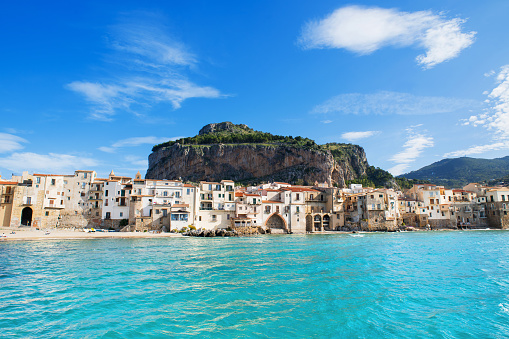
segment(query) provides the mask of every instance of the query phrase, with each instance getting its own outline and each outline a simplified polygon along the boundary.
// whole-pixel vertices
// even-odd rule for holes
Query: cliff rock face
[[[317,182],[333,184],[344,186],[346,180],[352,180],[365,174],[368,165],[364,151],[361,147],[354,145],[343,145],[347,150],[342,156],[328,150],[318,150],[295,147],[286,145],[247,144],[182,145],[178,142],[172,145],[156,148],[149,157],[149,167],[145,178],[156,179],[179,179],[196,182],[201,181],[219,181],[225,179],[237,181],[280,181],[292,183],[302,182],[306,184],[313,184]],[[199,133],[213,133],[217,124],[211,124],[204,127]]]

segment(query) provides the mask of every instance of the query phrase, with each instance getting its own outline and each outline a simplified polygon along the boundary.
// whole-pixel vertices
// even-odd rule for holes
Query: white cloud
[[[9,157],[0,158],[0,167],[8,169],[15,172],[29,171],[34,172],[43,172],[57,174],[62,174],[74,172],[77,169],[84,169],[91,168],[98,165],[96,160],[89,158],[78,157],[73,155],[51,153],[47,154],[39,154],[27,152],[21,153],[14,153],[8,156]]]
[[[110,57],[110,64],[111,72],[117,71],[118,77],[92,81],[86,80],[70,82],[67,88],[84,96],[91,105],[90,117],[97,120],[110,121],[118,110],[125,110],[138,115],[140,110],[145,110],[157,103],[168,103],[175,109],[180,108],[183,101],[192,98],[214,98],[225,97],[217,89],[207,86],[201,86],[192,82],[186,74],[188,70],[194,68],[197,63],[196,57],[188,51],[185,46],[168,35],[164,27],[156,22],[144,23],[138,20],[138,24],[126,23],[113,26],[109,46],[114,52]]]
[[[331,120],[322,120],[321,122],[324,124],[328,124],[334,122]]]
[[[162,137],[149,136],[145,137],[134,137],[120,140],[114,143],[110,146],[104,146],[97,148],[104,152],[110,153],[114,153],[118,148],[127,147],[134,147],[139,146],[145,144],[155,145],[161,143],[171,140],[172,141],[182,138],[183,137],[172,137],[174,138]]]
[[[357,141],[358,140],[367,138],[377,134],[381,132],[377,131],[363,131],[361,132],[347,132],[342,134],[341,137],[351,142]]]
[[[482,113],[470,117],[461,121],[463,125],[469,125],[475,127],[481,126],[491,132],[492,140],[490,143],[483,145],[475,145],[466,149],[446,153],[443,157],[450,157],[465,156],[473,154],[481,154],[491,151],[495,151],[509,149],[509,65],[506,65],[501,68],[499,73],[496,78],[497,86],[490,92],[485,93],[489,98],[484,102],[488,107],[484,109]]]
[[[494,151],[506,149],[509,149],[509,140],[504,142],[497,142],[490,144],[473,146],[467,149],[463,150],[455,151],[444,154],[444,157],[449,158],[468,156],[474,154],[480,154],[485,153],[490,151]]]
[[[148,161],[147,159],[143,159],[139,157],[133,156],[126,156],[125,159],[125,161],[130,163],[143,169],[148,168]]]
[[[447,19],[441,14],[435,14],[429,11],[407,12],[376,7],[347,6],[338,9],[322,20],[312,21],[304,26],[299,42],[305,49],[320,48],[343,48],[362,55],[369,54],[381,48],[388,46],[404,47],[415,45],[425,50],[425,54],[417,56],[416,61],[425,68],[429,68],[458,56],[461,51],[473,43],[476,32],[463,33],[461,29],[465,20],[457,18]]]
[[[22,149],[24,147],[21,143],[27,143],[28,141],[22,138],[15,135],[4,133],[0,133],[0,153],[3,153],[10,152]]]
[[[388,171],[394,175],[399,175],[404,173],[410,166],[410,164],[416,160],[426,148],[433,147],[434,145],[433,138],[422,133],[415,132],[414,128],[411,127],[407,129],[408,138],[406,142],[403,146],[404,150],[396,154],[389,160],[397,164]]]
[[[311,112],[321,114],[336,113],[366,115],[372,114],[381,115],[397,114],[398,115],[420,115],[446,113],[475,108],[481,106],[478,102],[471,100],[443,97],[421,96],[416,96],[411,94],[386,91],[381,91],[373,94],[364,94],[356,93],[342,94],[334,97],[315,107]]]
[[[165,64],[189,66],[193,65],[197,62],[195,56],[187,50],[186,46],[167,35],[163,26],[140,22],[135,23],[130,22],[113,26],[111,31],[112,41],[112,47],[117,50],[137,56],[137,63],[149,67],[158,67]]]

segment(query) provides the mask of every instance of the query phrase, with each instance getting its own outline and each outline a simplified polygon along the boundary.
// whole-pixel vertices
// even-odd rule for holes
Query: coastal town
[[[24,172],[7,180],[0,177],[0,223],[5,227],[102,229],[129,232],[183,232],[190,229],[217,230],[223,229],[240,230],[244,234],[261,233],[282,234],[293,233],[298,234],[343,231],[384,231],[450,229],[504,229],[509,227],[509,187],[489,187],[476,183],[471,183],[461,189],[449,189],[431,184],[417,184],[404,192],[391,189],[363,187],[359,184],[352,184],[347,188],[332,187],[326,183],[316,183],[312,186],[293,185],[282,182],[273,182],[247,187],[243,187],[230,180],[214,182],[185,183],[179,180],[165,180],[143,179],[138,171],[134,178],[117,175],[112,171],[107,178],[99,178],[94,170],[76,170],[74,174],[64,175],[44,174]]]

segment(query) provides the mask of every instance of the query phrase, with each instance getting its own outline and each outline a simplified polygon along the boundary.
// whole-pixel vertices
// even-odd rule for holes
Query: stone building
[[[14,194],[18,183],[13,181],[4,181],[0,179],[0,226],[10,226]]]

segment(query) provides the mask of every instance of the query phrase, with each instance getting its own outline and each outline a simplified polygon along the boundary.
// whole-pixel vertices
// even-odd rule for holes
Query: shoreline
[[[25,229],[5,227],[0,227],[0,234],[5,234],[5,237],[0,237],[0,241],[28,241],[51,240],[76,240],[99,239],[124,239],[128,238],[133,239],[156,238],[180,238],[187,237],[179,233],[161,233],[139,232],[99,232],[89,233],[79,229],[72,230],[46,229],[37,230],[33,229]],[[473,229],[465,230],[443,229],[435,230],[419,230],[396,232],[389,233],[415,233],[453,231],[496,231],[500,229]],[[355,234],[360,233],[364,234],[373,233],[388,233],[386,232],[369,232],[331,231],[322,231],[324,232],[308,233],[303,235],[322,235],[345,234]]]
[[[71,230],[49,229],[42,229],[38,230],[32,229],[25,229],[5,227],[0,227],[0,235],[5,233],[5,237],[0,237],[0,241],[51,240],[74,240],[97,239],[104,239],[127,238],[137,239],[146,238],[179,238],[183,235],[179,233],[161,233],[139,232],[85,232],[80,229]]]

